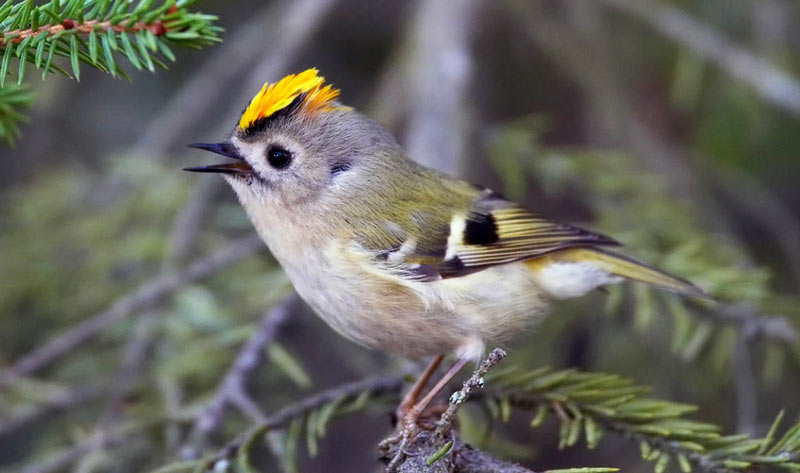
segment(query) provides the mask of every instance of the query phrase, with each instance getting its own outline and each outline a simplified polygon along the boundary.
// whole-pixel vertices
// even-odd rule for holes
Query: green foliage
[[[19,110],[29,107],[34,98],[25,87],[14,86],[0,87],[0,139],[5,140],[8,144],[13,145],[15,139],[20,136],[19,123],[25,120],[25,115]]]
[[[542,120],[532,117],[512,123],[497,130],[489,144],[494,166],[507,183],[505,191],[514,197],[523,198],[522,192],[535,182],[547,197],[556,201],[572,193],[581,196],[594,218],[590,227],[613,236],[625,245],[624,252],[695,283],[728,304],[747,304],[757,310],[774,311],[794,316],[800,314],[796,297],[777,295],[769,285],[769,269],[752,264],[746,247],[714,229],[708,222],[700,221],[694,208],[698,203],[675,198],[675,189],[668,176],[644,170],[631,154],[596,150],[545,148],[538,143],[545,125]],[[717,306],[678,297],[637,283],[626,293],[626,286],[609,286],[605,310],[611,316],[628,307],[633,306],[634,328],[641,331],[653,327],[660,313],[672,319],[673,329],[672,351],[688,362],[699,355],[716,335],[721,358],[728,360],[732,332],[719,329],[719,322],[735,324],[741,319],[714,316]],[[625,304],[626,295],[633,304]],[[753,318],[760,315],[753,310]]]
[[[800,423],[788,428],[782,436],[777,436],[784,412],[779,414],[766,437],[762,439],[753,439],[746,435],[722,435],[717,425],[686,419],[687,414],[697,411],[695,406],[644,397],[649,390],[617,375],[598,373],[587,373],[574,370],[555,371],[548,368],[533,370],[510,368],[488,374],[486,381],[491,387],[481,399],[495,418],[508,421],[515,409],[532,412],[531,427],[539,427],[552,413],[560,424],[559,448],[572,447],[583,438],[589,448],[595,448],[607,432],[619,434],[639,445],[643,459],[654,463],[656,473],[662,473],[673,460],[686,473],[695,469],[718,472],[749,472],[759,468],[773,467],[791,471],[800,471]]]
[[[22,348],[21,340],[39,340],[53,330],[69,324],[101,308],[135,284],[142,282],[159,264],[167,243],[164,228],[168,228],[173,214],[186,196],[188,178],[133,156],[115,156],[109,164],[93,171],[74,166],[58,166],[39,176],[27,186],[6,193],[0,218],[0,247],[15,249],[6,254],[0,267],[0,277],[5,282],[0,295],[0,312],[8,314],[22,312],[28,315],[22,319],[3,318],[0,323],[0,342],[6,350],[5,357]],[[102,170],[108,172],[106,182],[96,181]],[[137,187],[143,181],[153,186]]]
[[[145,68],[153,72],[156,66],[166,67],[159,57],[175,61],[169,46],[197,48],[218,42],[221,29],[213,24],[217,17],[186,11],[194,0],[166,0],[157,7],[154,0],[142,0],[135,2],[124,0],[54,0],[35,7],[32,0],[13,2],[9,0],[0,9],[0,29],[3,33],[2,43],[3,60],[0,72],[0,87],[4,84],[9,73],[8,62],[12,56],[18,58],[17,82],[22,83],[26,67],[29,63],[41,70],[44,78],[52,69],[80,79],[80,64],[84,63],[114,76],[125,74],[117,62],[119,58],[125,58],[137,71]],[[52,62],[56,55],[67,59],[72,74]]]
[[[491,150],[495,165],[504,176],[515,176],[516,185],[508,190],[513,196],[535,181],[549,198],[556,199],[571,190],[579,190],[594,216],[592,227],[611,234],[625,245],[627,252],[663,269],[691,280],[718,298],[728,301],[747,301],[758,304],[770,295],[768,270],[762,267],[755,267],[747,261],[747,250],[717,232],[706,222],[698,221],[691,207],[697,203],[677,199],[669,177],[644,170],[631,154],[590,150],[545,148],[538,144],[538,137],[543,127],[540,120],[528,119],[513,123],[499,130],[492,140]]]
[[[41,71],[43,79],[53,70],[79,81],[82,63],[116,77],[128,77],[120,64],[123,60],[138,70],[146,69],[153,73],[156,67],[166,68],[165,60],[176,61],[171,48],[177,47],[197,49],[220,41],[219,34],[223,29],[214,25],[216,16],[187,11],[195,0],[166,0],[157,4],[155,0],[53,0],[35,6],[33,0],[6,1],[0,7],[0,91],[4,90],[9,76],[15,74],[17,86],[22,84],[28,67],[32,66]],[[0,92],[0,138],[10,142],[19,134],[16,125],[23,117],[15,109],[30,102],[30,98],[10,87],[9,92]],[[57,57],[63,58],[62,64],[55,61]]]

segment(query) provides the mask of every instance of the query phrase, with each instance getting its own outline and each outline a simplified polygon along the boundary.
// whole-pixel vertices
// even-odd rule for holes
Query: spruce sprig
[[[487,375],[486,384],[493,387],[483,395],[482,399],[494,416],[506,421],[514,410],[532,411],[531,427],[538,427],[553,413],[560,423],[559,448],[575,446],[583,437],[589,449],[596,447],[606,432],[621,434],[639,445],[643,459],[654,462],[656,473],[663,473],[673,460],[684,473],[689,473],[696,469],[716,473],[736,473],[775,468],[790,471],[800,471],[800,423],[792,426],[779,438],[778,433],[784,413],[779,414],[765,439],[755,439],[745,435],[722,435],[717,425],[687,419],[687,415],[697,410],[696,406],[645,397],[649,388],[635,385],[631,380],[612,374],[588,373],[571,370],[555,371],[548,368],[533,370],[513,368]]]
[[[85,64],[112,75],[127,77],[118,60],[122,57],[137,70],[146,69],[153,72],[156,66],[166,68],[163,58],[171,62],[176,59],[170,47],[200,48],[220,41],[219,34],[223,29],[214,25],[216,17],[186,10],[195,0],[166,0],[159,5],[153,0],[53,0],[37,6],[30,0],[18,1],[8,0],[0,6],[0,62],[0,87],[4,86],[9,74],[15,71],[18,85],[22,83],[27,67],[31,65],[40,70],[43,78],[52,71],[57,71],[75,79],[80,80],[80,65]],[[56,56],[66,58],[61,66],[53,61]],[[18,63],[16,67],[11,67],[12,58]]]
[[[31,96],[20,87],[30,66],[41,71],[43,80],[50,72],[56,71],[76,80],[80,79],[82,65],[87,65],[116,77],[129,77],[121,65],[125,61],[136,69],[154,72],[156,67],[167,68],[165,61],[174,62],[176,58],[172,50],[176,47],[198,49],[221,41],[219,34],[223,29],[215,25],[217,16],[187,11],[195,0],[52,0],[37,6],[33,0],[7,0],[0,4],[0,139],[10,144],[19,136],[19,123],[25,119],[19,109],[31,103]],[[15,74],[17,86],[7,85],[8,77]]]

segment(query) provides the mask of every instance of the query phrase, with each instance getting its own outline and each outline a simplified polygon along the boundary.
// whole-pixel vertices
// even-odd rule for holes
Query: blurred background
[[[86,68],[79,83],[60,77],[30,81],[37,99],[15,147],[0,147],[0,469],[11,471],[147,471],[169,462],[218,450],[256,419],[302,397],[348,381],[415,373],[421,360],[402,360],[358,347],[333,332],[291,296],[291,286],[253,231],[230,190],[215,176],[185,174],[180,168],[205,163],[206,154],[184,148],[186,143],[221,141],[231,131],[242,109],[263,83],[313,66],[342,91],[341,100],[389,127],[415,160],[498,190],[551,218],[590,227],[625,242],[631,255],[688,278],[731,304],[716,313],[639,286],[625,285],[559,305],[535,330],[505,344],[514,364],[618,373],[653,388],[653,396],[699,405],[695,418],[722,425],[726,431],[763,435],[781,407],[795,420],[800,408],[800,81],[800,4],[790,0],[569,0],[372,2],[355,0],[205,1],[194,7],[220,16],[224,43],[198,51],[176,51],[177,63],[155,74],[132,71],[129,83]],[[653,471],[628,440],[607,436],[598,449],[557,450],[557,423],[531,430],[527,418],[494,427],[491,437],[468,433],[486,422],[478,410],[468,412],[464,436],[499,456],[538,470],[583,466],[617,466],[629,471]],[[264,471],[379,471],[375,444],[390,431],[391,397],[332,423],[313,456],[301,440],[294,463],[263,457]],[[226,375],[249,342],[258,358],[243,381]],[[225,383],[244,386],[245,399],[219,398]],[[270,436],[273,450],[286,446],[286,432]]]

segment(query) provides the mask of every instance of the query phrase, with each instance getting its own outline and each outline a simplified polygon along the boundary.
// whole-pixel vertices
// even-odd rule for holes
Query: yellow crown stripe
[[[258,120],[269,116],[290,105],[300,94],[306,94],[303,103],[303,107],[307,112],[320,111],[329,111],[337,107],[332,104],[339,94],[339,90],[334,88],[330,85],[324,85],[324,77],[318,75],[318,69],[312,68],[297,74],[288,75],[276,83],[265,83],[259,93],[253,98],[241,117],[238,126],[242,129],[246,129]]]

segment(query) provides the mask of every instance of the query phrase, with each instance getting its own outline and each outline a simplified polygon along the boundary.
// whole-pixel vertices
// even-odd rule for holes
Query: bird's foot
[[[385,471],[389,473],[394,473],[407,456],[412,456],[416,455],[412,448],[420,434],[434,430],[439,417],[446,409],[447,405],[434,405],[420,411],[417,406],[407,411],[399,420],[398,431],[397,435],[384,439],[379,445],[379,450],[384,458],[390,458]]]
[[[380,443],[379,447],[384,457],[390,459],[385,469],[386,473],[395,473],[406,457],[413,454],[410,449],[417,438],[421,430],[417,422],[410,419],[406,418],[402,419],[402,426],[397,435],[387,438]]]

